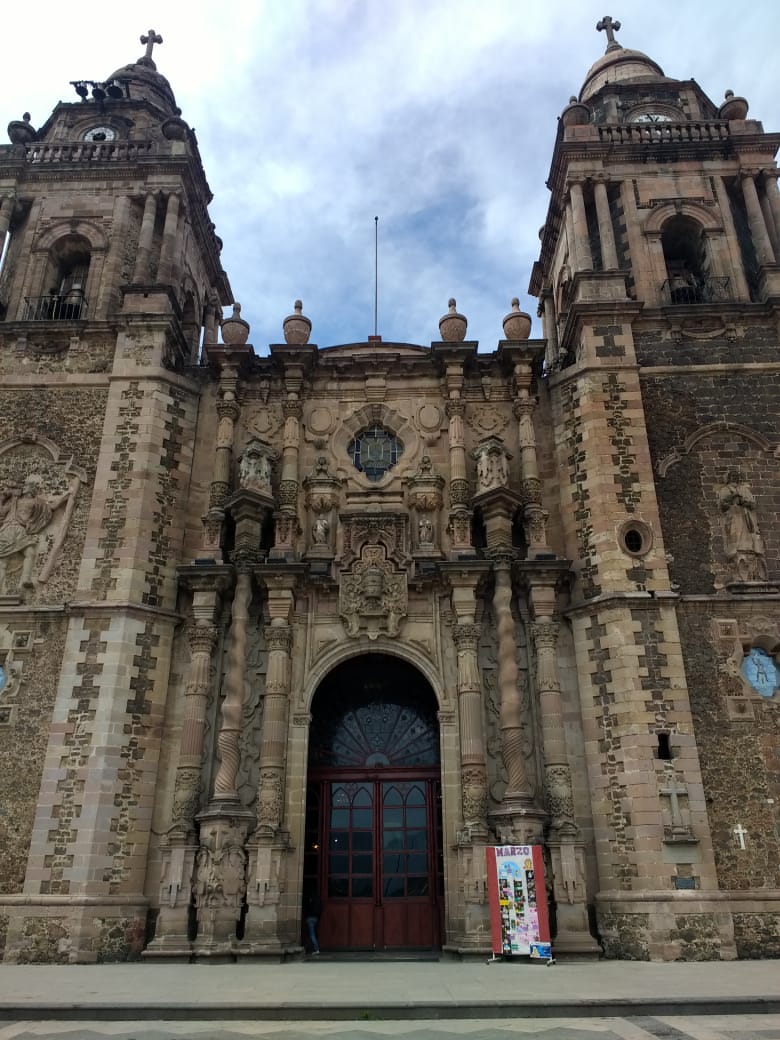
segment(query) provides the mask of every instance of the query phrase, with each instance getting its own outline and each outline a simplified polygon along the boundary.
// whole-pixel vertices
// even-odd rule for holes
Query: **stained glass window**
[[[395,435],[380,425],[376,424],[359,433],[349,444],[348,451],[357,470],[365,474],[368,479],[375,482],[381,480],[388,470],[396,464],[403,450],[402,444]]]

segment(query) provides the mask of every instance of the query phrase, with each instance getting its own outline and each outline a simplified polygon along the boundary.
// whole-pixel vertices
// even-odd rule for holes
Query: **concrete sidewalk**
[[[135,964],[88,966],[0,965],[0,1022],[19,1020],[311,1020],[566,1017],[780,1013],[780,960],[665,964],[605,961],[594,963],[560,963],[549,967],[522,961],[488,963],[482,962],[330,962],[322,958],[286,964],[243,963],[227,965]]]

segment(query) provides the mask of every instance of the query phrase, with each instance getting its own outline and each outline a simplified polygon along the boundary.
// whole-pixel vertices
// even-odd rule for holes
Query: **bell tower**
[[[780,574],[772,574],[766,536],[777,546],[778,473],[770,445],[776,442],[777,403],[767,383],[780,301],[780,202],[774,158],[780,139],[747,116],[748,102],[729,91],[718,108],[693,80],[673,80],[652,58],[617,41],[620,23],[607,16],[597,23],[608,44],[560,118],[548,184],[552,194],[529,290],[540,299],[564,541],[576,575],[569,614],[574,630],[598,876],[597,916],[608,956],[685,958],[699,942],[721,957],[746,956],[742,919],[717,890],[742,887],[731,833],[744,811],[723,783],[721,769],[733,770],[732,782],[745,791],[739,765],[723,765],[721,741],[739,716],[742,685],[716,663],[728,641],[748,647],[759,616],[777,628],[776,608],[766,598]],[[764,533],[739,549],[723,527],[731,466],[742,471],[736,481],[753,499],[745,525],[755,522]],[[754,783],[766,791],[774,775],[759,714],[743,699],[753,723]],[[767,817],[767,799],[754,800],[757,863],[776,852],[776,828]],[[682,938],[683,918],[690,924],[691,949]]]
[[[141,38],[144,54],[102,80],[74,80],[75,101],[58,103],[43,126],[35,130],[28,115],[8,127],[11,144],[0,148],[0,358],[4,427],[0,452],[3,522],[0,615],[1,647],[16,647],[16,694],[4,696],[9,752],[27,779],[23,786],[2,791],[14,806],[15,842],[4,842],[2,873],[23,883],[24,899],[4,908],[8,921],[6,959],[24,958],[32,943],[45,959],[90,960],[141,945],[146,914],[146,864],[176,608],[175,568],[184,534],[184,497],[191,481],[192,451],[199,393],[197,375],[201,344],[216,341],[218,318],[232,296],[207,208],[211,198],[195,139],[154,59],[162,38],[152,29]]]

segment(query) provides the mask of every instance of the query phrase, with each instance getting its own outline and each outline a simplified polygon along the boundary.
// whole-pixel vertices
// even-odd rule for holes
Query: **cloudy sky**
[[[718,104],[727,88],[748,97],[751,115],[780,130],[777,53],[780,21],[776,0],[709,0],[622,0],[614,10],[586,0],[142,0],[132,3],[34,0],[9,5],[3,16],[3,57],[0,63],[0,127],[28,110],[39,127],[58,99],[74,99],[70,79],[101,79],[144,52],[138,37],[152,25],[165,39],[154,55],[160,72],[170,79],[184,118],[195,128],[214,199],[210,213],[225,244],[223,261],[259,354],[281,339],[281,323],[299,296],[314,326],[311,340],[322,346],[362,340],[373,332],[374,216],[379,215],[379,332],[385,340],[427,344],[438,337],[438,321],[452,295],[482,350],[494,350],[513,295],[535,316],[536,302],[526,292],[549,197],[545,187],[558,115],[606,45],[594,23],[607,12],[622,22],[622,45],[647,51],[671,77],[694,77]]]

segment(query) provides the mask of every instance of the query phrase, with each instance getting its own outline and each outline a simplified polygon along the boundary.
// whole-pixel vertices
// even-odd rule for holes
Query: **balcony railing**
[[[34,142],[25,145],[25,156],[28,162],[39,164],[78,162],[124,162],[133,161],[154,154],[155,146],[152,141],[114,141],[92,142],[79,141],[77,142],[49,143]]]
[[[87,320],[87,302],[81,292],[75,291],[67,294],[52,294],[36,297],[25,297],[24,321],[68,321]]]
[[[724,121],[709,121],[683,123],[630,123],[615,125],[607,124],[598,126],[599,137],[603,141],[615,144],[641,144],[711,142],[724,141],[730,139],[728,123]]]
[[[681,275],[672,277],[663,282],[661,287],[662,297],[667,304],[676,305],[699,304],[727,301],[732,299],[729,277],[714,277],[698,278],[692,275],[685,276]]]

